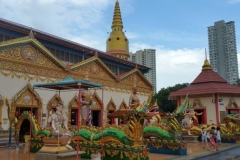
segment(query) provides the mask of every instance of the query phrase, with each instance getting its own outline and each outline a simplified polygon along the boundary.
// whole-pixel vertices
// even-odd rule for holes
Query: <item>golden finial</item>
[[[98,54],[96,50],[95,55],[95,57],[98,57]]]
[[[29,33],[29,37],[33,39],[34,37],[34,33],[33,35],[32,27]]]
[[[205,47],[205,56],[204,65],[202,66],[202,70],[212,70],[212,68],[207,58],[207,52]]]

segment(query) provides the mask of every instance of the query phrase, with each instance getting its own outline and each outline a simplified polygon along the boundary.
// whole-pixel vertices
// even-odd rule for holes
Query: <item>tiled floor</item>
[[[150,152],[149,156],[150,160],[187,160],[192,159],[203,156],[213,154],[218,154],[222,152],[220,151],[227,150],[233,148],[240,147],[240,143],[234,144],[222,144],[222,145],[219,152],[216,152],[204,150],[203,151],[201,143],[188,143],[188,155],[184,156],[171,155],[161,154],[151,154]],[[11,149],[4,148],[0,148],[0,159],[3,160],[33,160],[35,159],[35,155],[33,154],[29,154],[28,149],[28,147],[21,147],[18,151],[13,148]],[[240,149],[239,151],[239,156],[240,154]],[[234,155],[232,156],[237,156],[235,155]]]

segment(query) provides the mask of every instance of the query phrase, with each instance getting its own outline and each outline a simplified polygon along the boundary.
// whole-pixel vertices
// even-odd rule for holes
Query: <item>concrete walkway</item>
[[[149,156],[150,160],[185,160],[205,158],[211,155],[218,154],[225,151],[230,150],[235,148],[240,147],[240,143],[239,142],[235,144],[227,144],[225,143],[221,145],[219,149],[221,151],[216,152],[205,150],[202,147],[201,143],[188,143],[188,155],[184,156],[169,155],[163,154],[151,154],[150,152]],[[0,159],[7,160],[33,160],[35,159],[35,155],[33,154],[29,154],[27,146],[24,146],[19,149],[20,150],[15,150],[14,148],[10,149],[6,148],[0,148]],[[233,158],[236,157],[236,154],[231,156],[233,156]],[[239,150],[239,156],[240,154],[240,148]]]
[[[240,147],[240,143],[239,142],[235,144],[229,143],[224,143],[219,147],[219,151],[215,152],[212,150],[213,151],[209,151],[206,149],[204,150],[201,143],[189,143],[187,144],[188,150],[187,149],[188,154],[187,155],[179,156],[174,155],[158,154],[150,154],[149,156],[150,160],[192,160],[204,158],[209,157],[207,156],[218,154],[222,152]],[[240,149],[239,151],[239,156],[240,154]],[[232,155],[233,157],[237,155]],[[215,158],[214,160],[216,160]]]

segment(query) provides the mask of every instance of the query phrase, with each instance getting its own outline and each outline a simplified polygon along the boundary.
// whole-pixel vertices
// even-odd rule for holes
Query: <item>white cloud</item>
[[[156,53],[156,57],[157,65],[156,63],[157,71],[157,78],[158,90],[163,87],[174,86],[175,84],[182,83],[191,83],[201,71],[202,67],[203,64],[205,59],[204,51],[203,47],[202,49],[197,48],[195,49],[188,49],[186,48],[174,50],[169,49],[157,48]]]
[[[0,0],[0,17],[15,22],[47,32],[69,40],[101,50],[105,51],[106,45],[106,40],[108,36],[106,29],[109,30],[111,25],[112,15],[107,15],[111,20],[104,19],[106,15],[106,11],[107,7],[111,6],[111,11],[113,11],[115,1],[111,0],[34,0],[36,1],[28,0]],[[130,40],[130,51],[134,52],[138,50],[151,48],[156,49],[157,75],[157,91],[163,87],[173,86],[178,83],[184,83],[186,82],[191,83],[201,71],[204,60],[204,48],[191,48],[169,49],[159,45],[156,46],[152,45],[150,41],[145,43],[133,42],[143,37],[146,39],[150,38],[157,42],[160,39],[174,43],[182,41],[193,42],[197,44],[203,39],[197,35],[193,35],[189,36],[189,33],[176,33],[167,31],[151,34],[145,33],[143,36],[135,32],[127,31],[126,35]],[[132,5],[133,1],[125,0],[121,0],[121,10],[125,15],[135,11]],[[240,0],[229,0],[231,3],[240,1]],[[110,24],[106,24],[106,21],[110,21]]]
[[[227,0],[228,3],[235,4],[240,2],[240,0]]]
[[[103,12],[109,5],[115,3],[110,0],[67,0],[34,0],[36,1],[28,0],[20,0],[22,1],[8,0],[9,1],[0,0],[0,16],[5,19],[26,25],[67,39],[74,36],[77,38],[82,36],[82,35],[95,27],[96,31],[98,28],[98,24],[101,24],[103,19]]]
[[[186,48],[174,50],[170,49],[167,49],[162,46],[151,46],[147,44],[141,43],[134,43],[130,45],[132,53],[133,52],[143,49],[156,49],[156,61],[157,87],[157,91],[164,87],[173,86],[176,84],[181,83],[191,83],[197,76],[201,71],[205,58],[205,49],[203,48],[188,49]]]

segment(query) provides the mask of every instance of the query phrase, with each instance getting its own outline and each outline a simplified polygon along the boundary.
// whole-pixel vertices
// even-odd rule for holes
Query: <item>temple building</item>
[[[179,107],[184,101],[186,96],[188,95],[189,106],[190,104],[196,113],[203,113],[200,115],[196,115],[198,120],[198,124],[215,124],[224,123],[223,118],[224,120],[225,114],[229,114],[240,113],[240,87],[229,84],[225,79],[212,70],[212,68],[206,56],[203,67],[201,72],[190,85],[184,88],[174,92],[170,92],[169,99],[172,100],[176,100]],[[193,120],[193,124],[197,125],[197,122]]]
[[[31,107],[38,124],[44,127],[48,125],[47,121],[50,111],[60,102],[64,104],[64,110],[68,115],[68,124],[73,126],[77,124],[77,105],[78,107],[77,95],[78,91],[68,91],[64,92],[38,89],[34,88],[33,85],[51,82],[56,82],[64,79],[67,77],[77,80],[83,80],[101,84],[103,87],[90,90],[94,102],[91,107],[92,113],[92,121],[93,125],[98,126],[104,125],[109,122],[106,115],[121,108],[129,108],[129,98],[133,91],[133,87],[137,88],[137,94],[141,103],[151,99],[154,88],[149,81],[145,78],[143,74],[148,72],[149,68],[141,65],[138,65],[126,59],[129,57],[128,40],[122,31],[123,26],[120,11],[119,2],[115,2],[114,16],[112,26],[112,31],[107,41],[107,51],[105,52],[86,46],[22,25],[0,18],[0,130],[8,130],[9,126],[9,118],[13,116],[18,117],[25,111],[30,111]],[[20,133],[24,135],[24,130],[28,130],[29,124],[28,120],[23,121]],[[9,101],[9,105],[6,104],[6,97]]]

